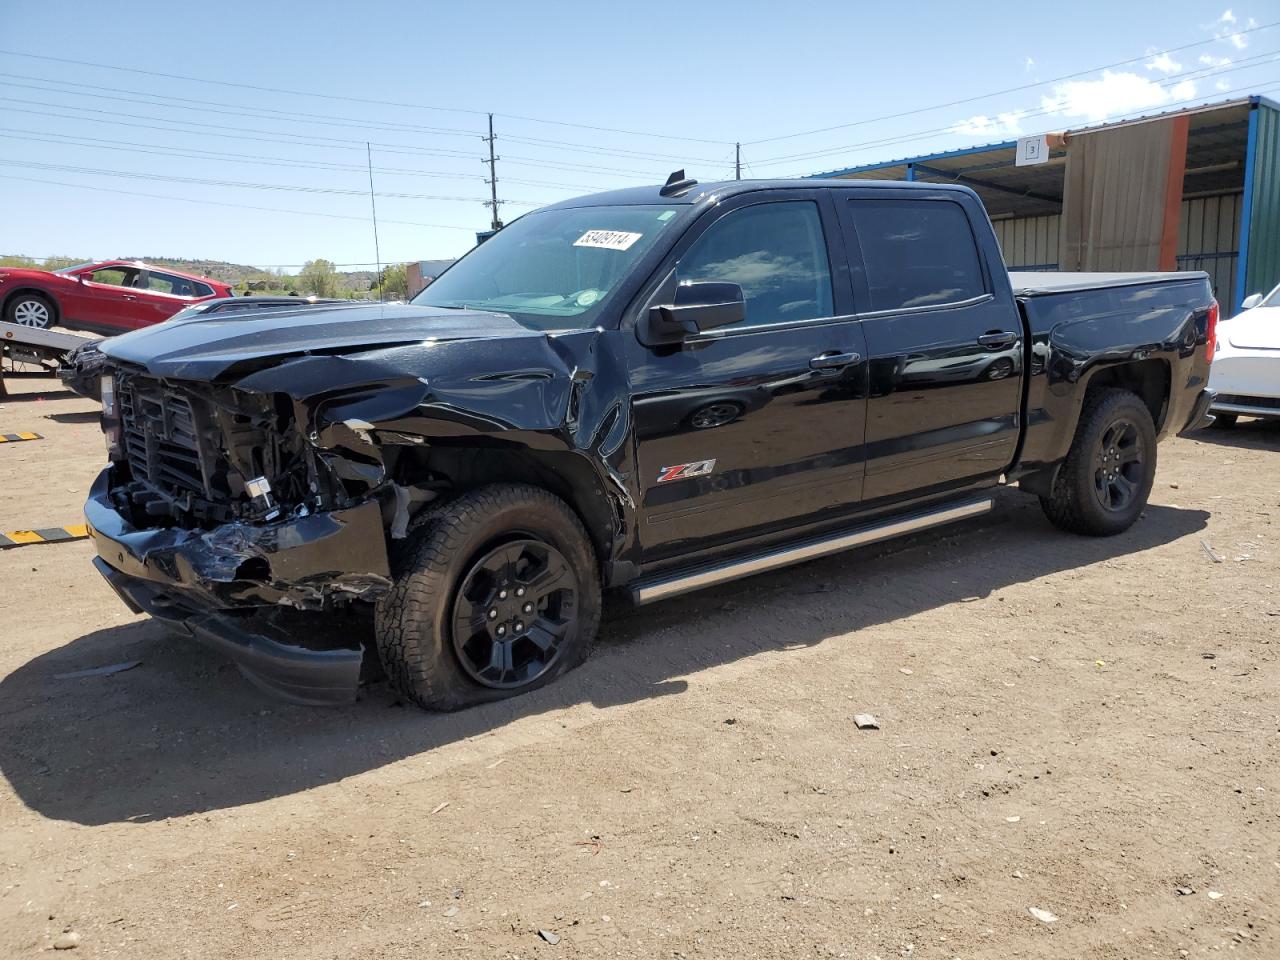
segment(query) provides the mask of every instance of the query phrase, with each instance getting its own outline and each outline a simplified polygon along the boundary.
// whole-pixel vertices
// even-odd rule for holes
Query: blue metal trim
[[[937,160],[1007,149],[1016,149],[1017,140],[988,144],[942,152],[862,165],[839,170],[808,175],[804,178],[831,178],[916,163],[926,163]]]
[[[1251,226],[1257,141],[1258,111],[1258,104],[1252,104],[1249,115],[1247,141],[1244,175],[1244,188],[1239,241],[1238,246],[1239,255],[1234,302],[1232,306],[1231,315],[1239,312],[1242,302],[1246,295],[1248,266],[1249,236]]]
[[[910,182],[915,182],[915,165],[912,163],[908,163],[906,167],[906,180]]]

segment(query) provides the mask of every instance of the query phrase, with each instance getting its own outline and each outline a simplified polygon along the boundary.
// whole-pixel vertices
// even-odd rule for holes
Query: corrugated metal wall
[[[1182,201],[1177,263],[1180,270],[1203,270],[1209,274],[1217,296],[1226,310],[1235,286],[1238,255],[1237,244],[1242,213],[1242,193],[1190,199]],[[1060,215],[1048,215],[1032,218],[999,220],[992,223],[1009,270],[1056,270],[1058,266]],[[1280,216],[1280,199],[1273,207]],[[1273,229],[1280,233],[1280,223]]]
[[[1060,215],[1055,214],[1036,217],[995,221],[993,225],[1006,263],[1011,270],[1056,270],[1058,266],[1059,252]]]
[[[1228,313],[1235,288],[1238,257],[1237,245],[1242,211],[1242,193],[1183,200],[1179,235],[1177,265],[1179,270],[1202,270],[1209,274],[1217,298]]]
[[[1244,295],[1268,291],[1280,282],[1280,111],[1260,103],[1256,108],[1256,126],[1253,165],[1252,197]]]

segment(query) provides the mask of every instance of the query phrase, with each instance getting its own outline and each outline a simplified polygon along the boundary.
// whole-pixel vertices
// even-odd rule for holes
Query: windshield
[[[1269,293],[1258,305],[1261,307],[1280,307],[1280,285],[1279,285]]]
[[[537,330],[586,328],[592,326],[615,286],[652,246],[662,231],[676,218],[676,209],[653,205],[601,206],[540,211],[528,214],[505,227],[457,263],[412,299],[415,304],[451,308],[468,308],[506,313],[523,325]]]

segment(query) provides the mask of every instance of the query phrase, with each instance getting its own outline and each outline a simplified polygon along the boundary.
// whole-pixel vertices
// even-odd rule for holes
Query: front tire
[[[393,588],[377,603],[375,621],[378,650],[390,684],[402,695],[427,709],[448,711],[521,694],[547,684],[585,660],[599,625],[601,598],[596,556],[580,519],[563,501],[537,487],[505,484],[479,488],[433,511],[397,558]]]
[[[5,309],[5,321],[36,329],[46,329],[54,325],[56,318],[56,309],[48,298],[38,293],[28,293],[24,292],[14,296]]]
[[[1147,503],[1156,470],[1156,433],[1150,412],[1139,396],[1122,389],[1105,389],[1089,395],[1066,459],[1059,470],[1050,495],[1039,498],[1045,514],[1058,528],[1081,535],[1108,536],[1124,532],[1136,521]]]

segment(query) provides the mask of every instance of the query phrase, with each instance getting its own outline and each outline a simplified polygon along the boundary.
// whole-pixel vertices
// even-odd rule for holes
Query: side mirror
[[[1252,309],[1262,302],[1263,295],[1259,293],[1254,293],[1245,298],[1241,304],[1241,309],[1244,310]]]
[[[678,343],[687,337],[712,329],[740,322],[745,319],[745,300],[741,286],[737,283],[714,281],[683,282],[676,286],[672,304],[651,307],[646,316],[641,339],[649,345]]]
[[[76,278],[79,283],[84,283],[89,281],[91,275],[86,272],[84,273],[80,273],[76,275]]]

